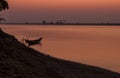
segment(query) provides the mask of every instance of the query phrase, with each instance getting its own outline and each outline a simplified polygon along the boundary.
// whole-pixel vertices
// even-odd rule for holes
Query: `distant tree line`
[[[56,22],[50,21],[52,22],[49,22],[47,23],[45,20],[41,22],[44,24],[64,24],[66,21],[67,20],[56,20]]]

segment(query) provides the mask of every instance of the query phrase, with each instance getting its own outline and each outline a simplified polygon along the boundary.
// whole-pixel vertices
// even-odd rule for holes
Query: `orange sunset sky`
[[[68,21],[69,22],[120,22],[120,9],[119,11],[120,4],[120,0],[6,0],[9,2],[10,8],[9,10],[2,12],[2,16],[0,17],[4,17],[7,21],[5,22],[17,22],[22,23],[26,21],[35,23],[40,22],[43,20],[52,21],[54,21],[58,19],[63,19]]]

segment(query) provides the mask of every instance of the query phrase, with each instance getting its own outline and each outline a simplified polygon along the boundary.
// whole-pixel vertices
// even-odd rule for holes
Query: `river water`
[[[73,26],[69,26],[51,25],[0,25],[1,28],[6,32],[13,35],[20,41],[24,38],[35,39],[40,38],[38,37],[43,37],[42,46],[38,45],[31,46],[31,48],[52,56],[64,59],[78,62],[91,65],[98,66],[109,69],[115,71],[120,72],[120,60],[119,62],[120,56],[120,27],[118,26]]]

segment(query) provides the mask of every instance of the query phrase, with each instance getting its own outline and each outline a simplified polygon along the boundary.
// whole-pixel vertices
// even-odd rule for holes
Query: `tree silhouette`
[[[0,11],[7,9],[9,9],[9,8],[8,4],[6,0],[0,0]]]

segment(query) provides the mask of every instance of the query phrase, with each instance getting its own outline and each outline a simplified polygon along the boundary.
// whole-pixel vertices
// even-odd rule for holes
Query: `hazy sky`
[[[66,21],[71,22],[120,22],[120,8],[119,10],[120,4],[120,0],[8,0],[10,7],[10,9],[2,12],[2,16],[0,17],[4,17],[7,21],[8,22],[26,22],[24,21],[31,22],[41,22],[41,20],[54,21],[58,19],[68,20]]]

